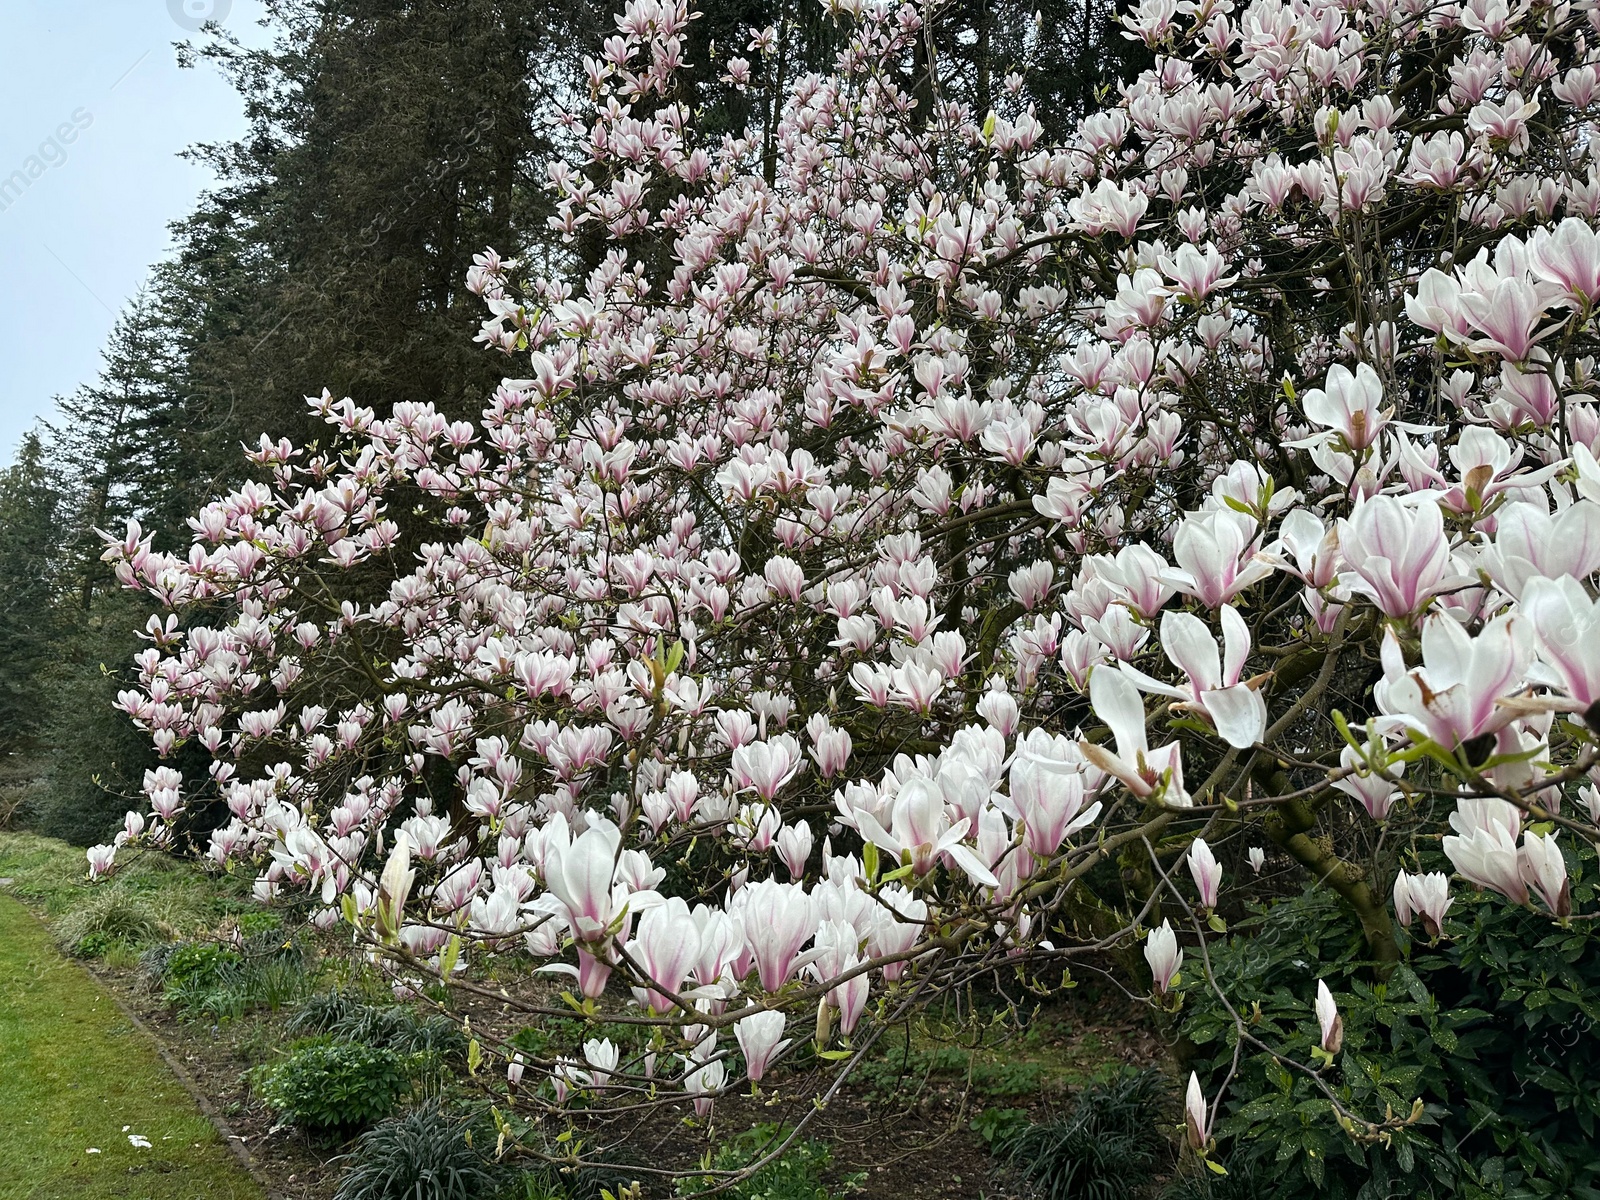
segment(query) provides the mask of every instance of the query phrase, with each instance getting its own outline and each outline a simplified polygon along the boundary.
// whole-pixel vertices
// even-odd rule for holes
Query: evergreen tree
[[[98,378],[58,402],[59,416],[50,426],[52,465],[60,480],[56,523],[59,546],[50,574],[59,595],[48,667],[31,684],[46,772],[35,819],[41,831],[84,844],[103,837],[119,820],[128,796],[136,793],[143,769],[154,760],[146,736],[113,706],[118,688],[127,686],[149,607],[143,599],[123,592],[99,557],[104,546],[98,530],[120,531],[129,519],[157,532],[163,548],[178,548],[189,541],[183,518],[210,488],[191,453],[195,435],[190,402],[183,392],[173,316],[158,275],[157,286],[138,295],[112,329]]]
[[[162,293],[147,289],[136,295],[109,334],[98,378],[57,401],[58,417],[48,425],[54,469],[63,477],[62,520],[65,530],[60,571],[80,610],[90,610],[96,590],[111,584],[110,572],[99,561],[103,546],[97,530],[120,531],[129,518],[163,534],[163,549],[187,542],[184,521],[198,498],[211,490],[198,474],[192,453],[195,431],[190,401],[183,395],[173,316]]]
[[[0,472],[0,825],[26,797],[37,770],[37,753],[43,720],[39,695],[56,634],[53,557],[58,538],[58,494],[48,472],[41,440],[37,434],[27,434],[12,466]]]
[[[188,61],[208,60],[222,67],[243,98],[252,129],[239,142],[196,149],[223,181],[177,229],[180,247],[174,278],[181,281],[190,387],[209,409],[219,451],[233,457],[239,440],[309,430],[302,397],[326,389],[386,409],[396,401],[432,401],[454,416],[473,414],[498,381],[499,365],[472,343],[480,307],[462,286],[473,255],[491,244],[506,253],[518,251],[548,213],[542,168],[559,111],[581,96],[581,49],[596,44],[611,15],[604,6],[488,0],[417,4],[383,0],[279,0],[269,6],[279,36],[264,50],[219,40],[188,52]]]

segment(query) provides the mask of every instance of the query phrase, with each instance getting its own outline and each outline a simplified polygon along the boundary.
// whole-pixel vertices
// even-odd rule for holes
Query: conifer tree
[[[56,634],[53,555],[58,537],[59,496],[49,474],[40,437],[32,432],[26,436],[12,466],[0,472],[0,825],[23,799],[37,770],[37,751],[42,722],[39,693]]]
[[[127,685],[150,606],[120,589],[100,556],[104,545],[98,530],[121,530],[130,519],[159,532],[160,544],[179,549],[189,541],[182,513],[209,488],[191,453],[195,430],[182,386],[173,315],[159,286],[140,293],[112,329],[97,379],[58,401],[59,416],[49,425],[51,466],[60,481],[55,519],[58,549],[49,567],[57,602],[47,669],[29,681],[46,784],[35,815],[41,831],[82,843],[103,836],[120,815],[123,797],[136,790],[150,753],[126,718],[112,707],[118,688]]]

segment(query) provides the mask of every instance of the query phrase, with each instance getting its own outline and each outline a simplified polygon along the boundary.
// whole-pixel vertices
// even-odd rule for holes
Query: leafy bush
[[[648,1041],[648,1031],[639,1025],[613,1022],[589,1022],[560,1017],[544,1018],[536,1025],[527,1025],[516,1031],[509,1040],[512,1046],[530,1057],[570,1056],[580,1054],[583,1043],[595,1038],[608,1039],[626,1053],[644,1049]]]
[[[1308,891],[1240,924],[1241,933],[1213,946],[1210,959],[1234,1006],[1250,1016],[1253,1034],[1305,1062],[1318,1039],[1309,999],[1319,976],[1333,989],[1345,1024],[1343,1053],[1322,1075],[1347,1106],[1362,1114],[1408,1113],[1418,1097],[1426,1106],[1419,1119],[1384,1142],[1366,1143],[1347,1135],[1310,1079],[1248,1049],[1229,1089],[1216,1131],[1231,1172],[1256,1174],[1261,1198],[1476,1197],[1600,1197],[1600,1148],[1593,1139],[1600,1111],[1600,1043],[1591,1033],[1600,1013],[1600,945],[1587,922],[1562,929],[1540,914],[1462,892],[1437,948],[1412,941],[1409,957],[1385,983],[1374,983],[1362,956],[1360,931],[1332,897]],[[1196,1046],[1202,1082],[1219,1085],[1235,1053],[1232,1021],[1198,977],[1187,984],[1183,1033]],[[1573,886],[1574,906],[1592,912],[1595,889],[1592,877]]]
[[[241,934],[247,937],[254,935],[278,930],[282,923],[282,918],[278,913],[263,910],[242,912],[236,916],[236,923]]]
[[[718,1193],[733,1200],[828,1200],[858,1188],[863,1176],[852,1176],[841,1185],[830,1188],[822,1179],[831,1162],[831,1150],[825,1143],[804,1139],[795,1142],[778,1158],[736,1185]],[[703,1168],[724,1172],[740,1170],[760,1160],[780,1143],[789,1131],[772,1124],[760,1124],[725,1141],[702,1162]],[[697,1196],[713,1191],[723,1181],[712,1175],[689,1177],[679,1182],[678,1196]]]
[[[1037,1124],[1002,1120],[994,1122],[993,1147],[1017,1173],[1027,1179],[1045,1200],[1110,1200],[1138,1195],[1149,1188],[1165,1147],[1157,1132],[1162,1126],[1170,1090],[1165,1076],[1153,1068],[1087,1086],[1080,1094],[1069,1117]]]
[[[1032,1122],[1027,1110],[1011,1108],[987,1108],[977,1113],[972,1122],[972,1129],[991,1149],[1002,1146],[1012,1137]]]
[[[236,975],[244,960],[239,952],[215,943],[203,942],[191,942],[177,945],[165,959],[162,972],[164,982],[169,989],[215,986]]]
[[[321,1038],[297,1042],[281,1061],[253,1071],[252,1082],[259,1097],[285,1120],[310,1132],[345,1132],[366,1126],[392,1114],[411,1090],[410,1067],[405,1057],[390,1049]]]
[[[335,1194],[335,1200],[473,1200],[490,1195],[503,1181],[505,1173],[474,1146],[474,1125],[470,1120],[452,1119],[432,1100],[400,1115],[383,1120],[360,1137],[351,1153],[338,1160],[349,1164]]]

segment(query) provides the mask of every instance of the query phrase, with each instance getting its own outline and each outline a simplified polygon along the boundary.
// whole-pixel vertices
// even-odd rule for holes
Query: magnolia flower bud
[[[1199,892],[1201,906],[1209,909],[1214,908],[1217,902],[1221,876],[1221,868],[1209,846],[1202,838],[1196,837],[1191,845],[1188,861],[1189,869]]]
[[[406,900],[416,874],[410,867],[410,839],[402,833],[396,837],[394,847],[380,877],[376,914],[377,934],[386,941],[396,937],[401,927]]]
[[[1518,855],[1519,868],[1523,879],[1538,896],[1553,915],[1563,919],[1571,914],[1572,909],[1567,867],[1554,833],[1542,837],[1529,830],[1523,832],[1522,845]]]
[[[1343,1032],[1342,1020],[1332,996],[1324,981],[1319,979],[1317,985],[1317,993],[1314,1006],[1321,1030],[1321,1048],[1330,1054],[1337,1054],[1342,1046]]]
[[[747,1076],[752,1083],[760,1082],[773,1059],[790,1043],[783,1037],[786,1021],[782,1012],[771,1010],[753,1013],[737,1021],[734,1027],[735,1037],[745,1058]]]
[[[1164,919],[1161,926],[1151,929],[1147,936],[1144,954],[1152,972],[1154,986],[1157,994],[1165,994],[1183,961],[1183,952],[1178,946],[1169,921]]]
[[[1186,1138],[1190,1147],[1198,1151],[1205,1148],[1207,1137],[1207,1105],[1196,1074],[1191,1072],[1185,1099],[1185,1126]]]

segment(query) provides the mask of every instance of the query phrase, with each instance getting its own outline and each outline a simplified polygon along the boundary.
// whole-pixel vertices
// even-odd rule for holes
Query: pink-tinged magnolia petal
[[[1137,756],[1146,750],[1145,711],[1138,692],[1133,683],[1118,672],[1096,667],[1090,675],[1090,697],[1092,709],[1113,733],[1119,757],[1131,764],[1137,761]]]
[[[858,808],[854,814],[857,831],[868,841],[898,856],[905,847],[888,832],[871,813]]]
[[[1190,700],[1194,697],[1192,691],[1163,682],[1126,663],[1116,664],[1118,671],[1142,691],[1179,700]]]
[[[1095,801],[1069,822],[1064,831],[1063,838],[1069,837],[1074,833],[1089,826],[1099,815],[1103,807],[1102,801]]]
[[[1495,541],[1481,554],[1480,563],[1498,585],[1514,596],[1521,597],[1536,576],[1558,579],[1569,576],[1580,579],[1590,577],[1600,566],[1600,504],[1582,499],[1552,518],[1538,503],[1514,502],[1503,505],[1496,514]]]
[[[1478,886],[1496,891],[1518,904],[1527,904],[1528,890],[1522,871],[1513,833],[1497,822],[1491,822],[1488,828],[1472,828],[1464,835],[1450,835],[1443,838],[1443,851],[1461,875]]]
[[[1219,734],[1230,746],[1240,749],[1248,748],[1260,741],[1265,732],[1267,720],[1267,711],[1264,699],[1257,690],[1244,684],[1239,684],[1232,687],[1207,692],[1204,697],[1205,708]]]
[[[1302,397],[1302,406],[1308,419],[1339,434],[1351,449],[1360,450],[1372,445],[1385,426],[1392,411],[1380,410],[1384,390],[1379,376],[1369,364],[1361,363],[1354,374],[1341,363],[1329,367],[1325,389],[1310,389]]]
[[[1541,657],[1555,671],[1563,691],[1575,701],[1580,709],[1587,709],[1600,700],[1600,603],[1591,600],[1585,588],[1577,579],[1565,577],[1558,579],[1537,578],[1530,581],[1524,594],[1522,609],[1532,626]]]
[[[1161,925],[1149,930],[1144,949],[1144,955],[1151,969],[1155,989],[1158,994],[1165,994],[1183,961],[1183,952],[1178,946],[1169,920],[1164,919]]]
[[[1207,842],[1202,837],[1195,837],[1191,844],[1187,859],[1188,866],[1197,888],[1201,904],[1207,908],[1215,908],[1221,879],[1221,867]]]
[[[1528,243],[1528,267],[1535,276],[1561,287],[1574,302],[1591,305],[1600,297],[1600,241],[1586,222],[1576,216],[1568,216],[1553,231],[1538,229]]]
[[[1196,694],[1220,686],[1222,682],[1221,659],[1215,639],[1207,625],[1191,613],[1170,610],[1163,614],[1160,635],[1163,649],[1169,659],[1189,676]]]
[[[945,853],[976,883],[985,887],[996,888],[1000,886],[999,880],[993,873],[977,856],[973,851],[964,845],[955,844],[945,848]]]
[[[785,1030],[786,1020],[782,1011],[766,1010],[739,1019],[734,1026],[735,1037],[746,1059],[747,1077],[753,1082],[759,1082],[775,1057],[791,1043],[782,1037]]]
[[[1386,644],[1384,651],[1385,679],[1373,689],[1382,709],[1394,720],[1450,749],[1485,734],[1496,732],[1518,717],[1515,707],[1500,703],[1520,690],[1532,655],[1531,633],[1523,616],[1507,614],[1493,619],[1475,638],[1450,616],[1435,614],[1424,623],[1422,635],[1423,665],[1394,678],[1392,673],[1405,668]]]
[[[1398,678],[1406,673],[1403,649],[1392,627],[1386,627],[1380,649],[1380,660],[1386,678]]]
[[[1353,589],[1369,596],[1386,615],[1400,617],[1415,614],[1431,597],[1452,584],[1450,553],[1439,504],[1432,494],[1425,493],[1406,497],[1379,495],[1359,500],[1348,519],[1340,522],[1340,549],[1351,570],[1341,578]]]
[[[1543,837],[1527,829],[1523,834],[1521,850],[1519,854],[1519,866],[1524,882],[1536,892],[1552,914],[1559,918],[1566,918],[1572,910],[1567,867],[1555,833]]]
[[[1472,669],[1473,657],[1473,639],[1459,623],[1451,619],[1435,618],[1424,623],[1421,638],[1423,658],[1430,671],[1430,676],[1436,676],[1441,687],[1463,681]]]
[[[1242,617],[1232,605],[1225,605],[1221,610],[1220,615],[1224,636],[1224,657],[1222,683],[1228,687],[1238,682],[1248,659],[1252,641],[1249,629]]]
[[[1135,795],[1142,797],[1150,795],[1154,788],[1139,774],[1135,766],[1102,746],[1085,741],[1079,746],[1086,759],[1094,766],[1106,774],[1119,780]]]

